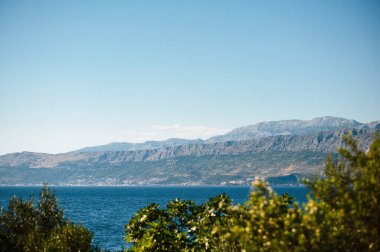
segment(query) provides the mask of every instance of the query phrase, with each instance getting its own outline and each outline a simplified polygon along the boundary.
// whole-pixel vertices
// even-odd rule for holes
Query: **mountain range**
[[[105,145],[84,148],[66,153],[56,154],[25,152],[7,154],[0,157],[0,184],[14,185],[39,184],[46,182],[59,185],[136,185],[157,184],[161,185],[246,184],[256,176],[262,176],[273,180],[294,183],[294,178],[315,175],[322,175],[324,161],[328,152],[336,153],[337,149],[343,145],[342,136],[348,133],[358,140],[361,149],[366,150],[373,139],[374,133],[380,129],[380,120],[366,124],[352,120],[334,117],[320,117],[308,121],[296,120],[291,120],[264,122],[235,129],[225,135],[215,136],[205,140],[169,139],[165,141],[148,141],[144,143],[112,143]]]
[[[226,134],[212,137],[206,140],[198,139],[181,139],[173,138],[162,141],[147,141],[142,143],[115,142],[104,145],[83,148],[73,152],[90,152],[113,151],[130,151],[152,149],[192,144],[200,144],[220,142],[231,141],[236,141],[257,139],[263,137],[282,135],[305,135],[325,131],[335,131],[343,129],[370,129],[368,130],[380,129],[380,121],[376,121],[366,124],[358,122],[354,120],[336,117],[327,116],[325,117],[320,117],[309,120],[287,120],[263,122],[256,124],[238,128],[231,131]]]

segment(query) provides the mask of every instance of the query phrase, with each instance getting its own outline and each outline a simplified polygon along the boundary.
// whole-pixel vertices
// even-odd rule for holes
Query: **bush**
[[[87,229],[80,225],[73,224],[68,220],[63,217],[63,210],[59,208],[57,199],[45,184],[40,193],[37,207],[34,207],[34,203],[32,197],[27,201],[13,197],[10,200],[8,207],[5,209],[2,208],[0,214],[0,251],[92,251],[91,243],[93,234]]]
[[[130,243],[130,251],[380,251],[380,136],[376,137],[368,152],[360,151],[352,137],[348,136],[344,139],[348,147],[339,150],[340,160],[333,160],[329,154],[325,167],[325,173],[326,177],[307,182],[311,190],[307,203],[301,206],[287,195],[277,195],[269,186],[267,182],[258,179],[253,183],[254,189],[245,205],[232,205],[230,199],[225,195],[218,196],[199,206],[191,201],[176,200],[169,202],[166,209],[160,209],[158,205],[154,204],[140,210],[125,227],[126,235],[126,241]]]

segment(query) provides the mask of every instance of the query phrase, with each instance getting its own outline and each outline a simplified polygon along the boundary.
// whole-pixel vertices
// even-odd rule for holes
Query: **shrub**
[[[125,227],[126,235],[126,241],[130,243],[129,250],[134,251],[314,251],[380,251],[380,136],[376,137],[368,152],[360,151],[356,143],[349,135],[344,139],[348,147],[339,149],[339,160],[333,160],[329,154],[325,167],[325,177],[306,182],[311,191],[306,203],[302,206],[295,202],[287,195],[277,195],[269,186],[267,182],[258,179],[253,183],[254,189],[245,205],[233,205],[227,195],[221,195],[211,199],[202,205],[198,205],[191,201],[176,200],[169,202],[166,209],[161,209],[158,205],[154,204],[140,210]]]
[[[87,229],[80,225],[73,224],[68,220],[63,217],[63,210],[59,208],[58,201],[54,194],[48,188],[46,184],[40,192],[39,199],[36,208],[32,198],[27,201],[13,197],[11,198],[7,208],[0,211],[0,251],[92,251],[91,243],[93,234]]]

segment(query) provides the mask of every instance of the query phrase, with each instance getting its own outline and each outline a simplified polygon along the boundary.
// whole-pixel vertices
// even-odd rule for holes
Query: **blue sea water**
[[[60,206],[64,208],[65,216],[76,223],[81,223],[94,232],[94,242],[104,249],[115,250],[119,250],[127,246],[123,240],[124,234],[123,227],[139,209],[151,203],[157,203],[164,207],[169,200],[177,198],[188,200],[193,200],[198,203],[202,203],[206,201],[210,198],[218,195],[224,192],[232,198],[234,203],[243,203],[248,199],[250,187],[214,187],[210,186],[200,187],[176,187],[171,187],[51,187],[58,198]],[[10,197],[14,195],[27,199],[32,195],[37,200],[41,187],[0,187],[0,205],[4,207],[8,204]],[[287,193],[300,202],[305,202],[308,189],[302,186],[274,186],[273,189],[279,194]]]

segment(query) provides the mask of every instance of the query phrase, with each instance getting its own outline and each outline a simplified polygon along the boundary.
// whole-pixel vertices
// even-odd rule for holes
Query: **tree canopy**
[[[165,209],[156,204],[152,204],[138,211],[125,227],[126,239],[130,251],[380,251],[380,139],[378,135],[367,152],[359,149],[352,137],[346,136],[344,140],[347,146],[339,150],[340,157],[334,161],[330,154],[326,161],[324,178],[316,178],[305,183],[311,188],[307,202],[302,205],[292,200],[288,195],[277,195],[264,180],[256,179],[253,184],[254,189],[249,198],[243,205],[234,205],[229,197],[224,194],[211,199],[203,204],[199,205],[191,201],[177,199],[169,202]]]
[[[20,198],[12,197],[9,202],[8,207],[0,210],[0,251],[91,251],[96,248],[91,246],[93,233],[81,225],[75,224],[64,218],[63,210],[59,207],[57,199],[45,184],[40,193],[36,208],[32,198],[26,201]]]

